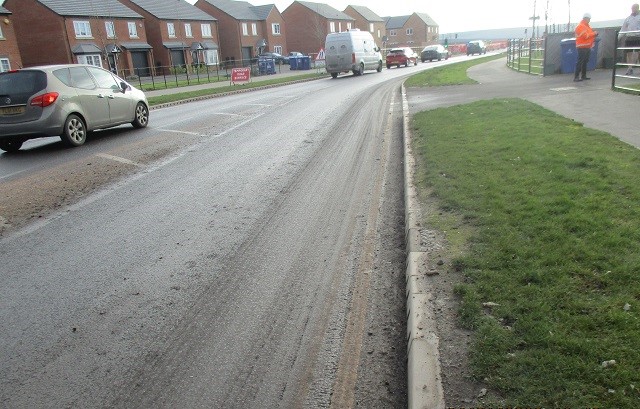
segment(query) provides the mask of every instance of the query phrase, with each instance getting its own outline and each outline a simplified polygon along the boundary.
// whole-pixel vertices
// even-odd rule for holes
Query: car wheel
[[[4,141],[0,141],[0,150],[11,153],[16,152],[20,149],[23,143],[23,141],[19,140],[6,140]]]
[[[377,72],[381,72],[382,70],[383,65],[381,61],[380,60],[377,70]]]
[[[364,68],[364,63],[360,63],[359,70],[357,75],[361,76],[364,74],[365,66]]]
[[[134,120],[131,124],[136,128],[143,128],[147,126],[149,121],[149,111],[146,105],[142,102],[138,102],[135,109],[135,116]]]
[[[337,79],[338,74],[339,73],[331,73],[331,77],[335,79],[336,77]]]
[[[63,132],[61,136],[61,140],[66,144],[74,147],[81,146],[86,140],[87,130],[84,121],[78,116],[74,114],[70,114],[67,118],[64,125]]]
[[[409,60],[406,60],[404,65],[406,66],[404,67],[408,67],[409,65]]]

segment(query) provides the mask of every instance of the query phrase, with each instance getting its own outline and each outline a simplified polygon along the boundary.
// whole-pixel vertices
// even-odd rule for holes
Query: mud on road
[[[0,238],[31,223],[43,220],[56,215],[83,198],[124,178],[151,166],[163,159],[171,156],[197,142],[199,137],[190,135],[181,135],[179,139],[173,135],[164,133],[152,138],[147,138],[98,155],[93,155],[61,164],[52,168],[44,169],[0,183]],[[11,155],[28,154],[20,151]]]

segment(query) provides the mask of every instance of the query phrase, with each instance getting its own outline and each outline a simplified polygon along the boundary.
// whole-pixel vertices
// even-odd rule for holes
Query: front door
[[[252,47],[242,47],[242,66],[249,66],[252,58]]]

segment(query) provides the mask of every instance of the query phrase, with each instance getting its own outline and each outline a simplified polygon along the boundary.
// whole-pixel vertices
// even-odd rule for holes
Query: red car
[[[394,48],[389,51],[386,57],[386,65],[388,69],[392,66],[400,67],[403,64],[406,68],[409,64],[418,65],[418,55],[411,48],[407,47],[402,47],[400,48]]]

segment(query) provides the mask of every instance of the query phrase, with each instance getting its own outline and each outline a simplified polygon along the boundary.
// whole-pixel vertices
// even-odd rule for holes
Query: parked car
[[[346,32],[329,33],[326,37],[325,42],[325,70],[335,79],[339,74],[343,72],[347,73],[351,71],[355,75],[363,75],[365,70],[375,70],[381,73],[383,65],[382,57],[371,33],[367,31],[361,31],[358,29],[351,29]]]
[[[467,47],[467,56],[475,54],[486,54],[486,44],[481,40],[476,40],[468,42]]]
[[[388,69],[392,66],[400,67],[403,64],[406,68],[410,64],[417,65],[418,61],[418,55],[409,47],[402,47],[400,48],[394,48],[390,49],[386,57],[386,65]]]
[[[146,127],[149,120],[149,106],[144,93],[109,71],[94,66],[74,64],[33,67],[0,73],[0,149],[9,152],[17,151],[26,140],[41,137],[60,136],[63,142],[71,146],[80,146],[85,142],[87,133],[91,131],[130,123],[136,128]]]
[[[274,60],[276,64],[283,64],[285,59],[285,57],[278,53],[272,52],[264,52],[257,57],[260,59],[272,59]]]
[[[284,62],[285,64],[289,64],[290,57],[291,58],[305,57],[304,56],[304,54],[300,52],[288,52],[290,53],[286,56],[284,56]]]
[[[424,62],[428,60],[431,61],[436,60],[440,61],[443,59],[447,60],[450,55],[448,50],[444,46],[437,44],[439,45],[433,45],[427,46],[422,50],[421,55],[421,61]]]

